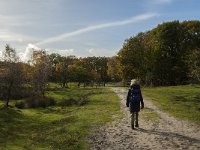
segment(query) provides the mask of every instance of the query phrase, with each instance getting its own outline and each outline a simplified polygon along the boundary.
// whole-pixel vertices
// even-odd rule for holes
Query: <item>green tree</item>
[[[188,57],[187,61],[189,68],[189,73],[188,71],[189,78],[190,76],[192,80],[197,83],[200,83],[200,49],[194,49]]]
[[[114,57],[109,58],[107,64],[108,70],[107,68],[107,73],[111,81],[117,82],[122,80],[122,70],[120,62],[117,56],[112,56]]]
[[[66,57],[62,57],[62,58],[59,63],[57,63],[56,67],[56,71],[58,74],[59,81],[61,84],[63,88],[68,88],[68,84],[67,83],[71,81],[71,77],[70,73],[69,66],[74,64],[77,60],[78,59],[74,56],[68,56]]]

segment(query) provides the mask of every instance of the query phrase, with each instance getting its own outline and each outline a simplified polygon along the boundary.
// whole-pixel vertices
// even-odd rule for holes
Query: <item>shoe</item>
[[[137,121],[135,127],[139,127],[139,123],[138,125]]]

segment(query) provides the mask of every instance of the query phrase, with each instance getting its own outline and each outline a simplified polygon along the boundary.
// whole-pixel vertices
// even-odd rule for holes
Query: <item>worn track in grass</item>
[[[130,114],[127,107],[125,105],[125,100],[127,92],[124,88],[113,88],[113,91],[120,97],[121,101],[121,111],[123,111],[123,116],[120,120],[116,118],[115,121],[95,130],[95,133],[92,134],[90,138],[90,149],[93,150],[153,150],[174,150],[178,149],[193,150],[200,150],[200,127],[192,123],[186,121],[180,120],[169,115],[161,110],[157,107],[148,99],[144,99],[145,107],[148,110],[150,110],[158,116],[157,120],[148,119],[148,117],[140,116],[139,121],[140,127],[134,130],[131,129],[130,124]]]

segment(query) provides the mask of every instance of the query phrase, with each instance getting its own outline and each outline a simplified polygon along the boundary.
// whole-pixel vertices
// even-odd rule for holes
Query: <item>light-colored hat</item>
[[[131,82],[130,86],[137,84],[138,84],[138,83],[136,79],[132,79]]]

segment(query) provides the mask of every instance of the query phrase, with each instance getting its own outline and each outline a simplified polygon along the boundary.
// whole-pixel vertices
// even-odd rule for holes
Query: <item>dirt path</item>
[[[121,110],[123,111],[123,115],[122,119],[116,119],[112,124],[108,124],[97,130],[90,138],[91,147],[89,148],[92,150],[133,150],[131,149],[138,150],[174,150],[178,149],[193,150],[200,150],[200,129],[198,126],[189,123],[185,121],[179,120],[165,113],[160,110],[147,99],[144,100],[145,106],[145,110],[142,111],[150,110],[154,114],[158,116],[156,121],[150,120],[141,113],[139,122],[140,128],[132,130],[130,126],[130,115],[128,109],[125,105],[125,100],[127,92],[125,89],[121,88],[112,88],[118,95],[121,99]]]

